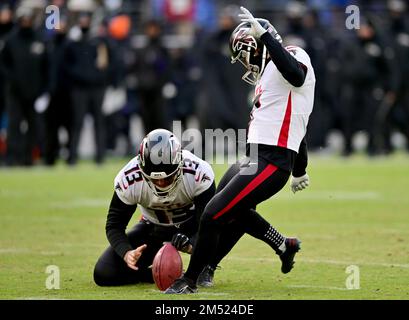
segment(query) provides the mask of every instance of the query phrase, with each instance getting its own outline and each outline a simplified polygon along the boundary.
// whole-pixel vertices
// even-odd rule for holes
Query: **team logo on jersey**
[[[200,171],[197,177],[195,177],[195,181],[197,182],[201,181],[199,182],[203,183],[207,181],[211,181],[210,177],[205,174],[207,173],[203,173],[202,177]]]
[[[118,191],[122,192],[123,190],[120,184],[119,185],[119,181],[115,186],[115,190]]]
[[[285,47],[285,48],[288,52],[294,56],[297,54],[297,47],[295,46],[289,46]]]
[[[202,177],[201,182],[203,183],[207,181],[211,181],[210,177],[206,175],[208,174],[204,173]]]

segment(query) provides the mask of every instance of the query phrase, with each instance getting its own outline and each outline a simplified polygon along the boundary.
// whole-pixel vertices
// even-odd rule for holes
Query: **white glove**
[[[36,99],[34,105],[35,111],[40,114],[46,111],[49,105],[50,101],[50,96],[47,92]]]
[[[309,186],[310,182],[309,183],[309,178],[308,174],[306,174],[300,177],[291,177],[291,190],[295,193],[304,189]]]
[[[268,31],[264,29],[258,21],[254,17],[249,10],[243,7],[240,7],[240,8],[242,12],[243,13],[238,15],[241,20],[241,22],[248,22],[252,25],[248,33],[250,35],[255,37],[256,38],[260,38],[262,34],[263,34]]]

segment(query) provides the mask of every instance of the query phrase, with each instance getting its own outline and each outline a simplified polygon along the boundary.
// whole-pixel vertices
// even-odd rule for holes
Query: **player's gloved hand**
[[[249,10],[243,7],[239,7],[242,12],[242,13],[238,15],[241,20],[241,22],[248,22],[251,24],[251,28],[248,33],[250,35],[255,37],[256,38],[260,38],[262,34],[263,34],[268,31],[266,30],[265,30],[252,14]]]
[[[308,174],[306,174],[300,177],[291,177],[290,186],[291,184],[291,190],[295,193],[304,189],[309,186],[310,182],[309,183],[309,178]]]
[[[145,244],[133,250],[127,251],[123,259],[126,263],[128,267],[134,270],[138,270],[138,268],[136,265],[137,262],[145,249],[146,249],[147,245]]]
[[[176,233],[178,234],[174,234],[171,241],[172,244],[177,250],[185,252],[189,248],[187,247],[191,244],[190,241],[189,237],[181,233]]]

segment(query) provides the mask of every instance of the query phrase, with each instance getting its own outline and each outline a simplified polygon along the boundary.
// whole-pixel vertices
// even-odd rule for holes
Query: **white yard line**
[[[408,269],[409,268],[409,264],[392,263],[380,262],[373,262],[351,261],[332,260],[320,259],[315,259],[301,258],[297,261],[301,263],[322,264],[342,265],[345,266],[353,265],[362,266],[367,266],[388,267],[392,267]],[[232,256],[228,256],[224,259],[228,260],[249,261],[258,261],[277,262],[277,259],[269,258],[256,258],[244,257]]]
[[[18,297],[13,300],[70,300],[68,299],[63,298],[47,297],[43,297],[39,296],[41,297]]]
[[[226,296],[231,294],[224,292],[209,292],[201,291],[201,290],[199,287],[198,295],[209,296]]]
[[[61,255],[62,252],[56,251],[43,251],[31,250],[23,248],[0,248],[0,254],[38,254],[42,255],[47,256]]]
[[[0,254],[6,254],[10,253],[17,254],[15,253],[20,254],[20,253],[23,254],[28,253],[31,251],[25,248],[0,248]]]
[[[349,290],[346,288],[330,286],[324,286],[306,285],[289,285],[286,287],[291,288],[302,288],[319,289],[336,290],[344,291]]]
[[[199,291],[196,293],[199,295],[219,296],[225,296],[230,294],[226,292],[210,292],[202,291],[200,287],[199,286]],[[162,292],[157,289],[150,289],[149,291],[153,293],[160,293]]]
[[[40,251],[32,249],[22,248],[0,248],[0,254],[38,254],[46,256],[62,255],[62,251],[46,251],[40,250]]]
[[[315,191],[307,190],[309,191],[302,194],[301,193],[296,196],[290,193],[282,193],[276,196],[274,199],[278,199],[287,200],[289,199],[294,200],[312,200],[343,201],[348,200],[355,201],[378,200],[382,200],[382,195],[375,191],[368,191],[362,192],[342,190],[334,191]]]
[[[300,261],[308,263],[326,264],[343,265],[356,265],[361,266],[359,265],[386,267],[390,267],[405,268],[405,269],[409,268],[409,264],[392,263],[380,262],[367,262],[347,261],[332,260],[316,259],[301,259]]]
[[[42,255],[49,256],[60,255],[64,252],[60,251],[40,251],[39,253]]]
[[[92,207],[101,207],[108,208],[109,204],[106,199],[98,198],[84,198],[82,199],[77,199],[72,201],[60,202],[53,202],[49,204],[49,207],[54,208],[62,208],[60,209],[71,208]]]
[[[79,243],[60,242],[56,243],[53,244],[59,247],[62,247],[67,248],[65,247],[70,247],[77,248],[75,247],[84,248],[84,244],[80,243]],[[88,248],[94,248],[103,249],[107,247],[108,247],[109,243],[107,242],[105,243],[98,244],[94,243],[87,243],[85,246]]]

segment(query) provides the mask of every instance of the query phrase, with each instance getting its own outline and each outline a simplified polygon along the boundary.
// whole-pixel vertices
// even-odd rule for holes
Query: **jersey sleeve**
[[[183,166],[183,172],[185,176],[185,186],[189,196],[193,199],[205,191],[210,188],[214,181],[214,173],[212,168],[209,163],[196,156],[189,151],[183,150],[184,165]]]
[[[114,180],[114,189],[119,199],[123,202],[128,205],[134,205],[138,203],[139,196],[140,192],[140,187],[138,187],[138,183],[143,180],[138,166],[134,158],[118,173]]]
[[[214,182],[215,176],[214,178],[214,173],[212,167],[205,161],[201,160],[200,165],[196,173],[195,181],[196,181],[194,196],[196,197],[202,193],[210,188]]]
[[[311,63],[309,55],[301,48],[296,46],[288,46],[284,48],[299,62],[302,63],[305,67],[309,68],[309,67]]]

